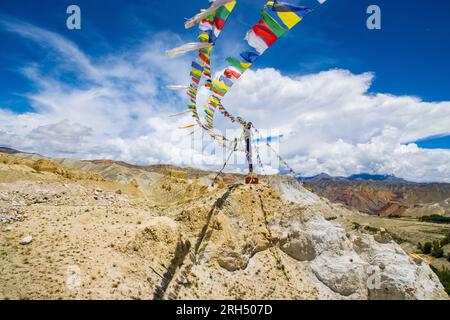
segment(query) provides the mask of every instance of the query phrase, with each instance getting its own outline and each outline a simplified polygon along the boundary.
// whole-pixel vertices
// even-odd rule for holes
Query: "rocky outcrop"
[[[280,241],[280,246],[281,250],[296,260],[301,261],[310,261],[314,259],[317,255],[316,251],[315,244],[311,236],[299,229],[290,231],[289,236]]]
[[[430,300],[447,298],[442,286],[437,277],[425,262],[420,261],[416,263],[405,253],[401,247],[394,242],[386,243],[379,243],[370,235],[352,236],[352,241],[355,250],[372,268],[372,285],[369,286],[369,299],[430,299]]]
[[[297,227],[303,231],[296,231],[311,237],[317,257],[311,261],[311,268],[316,278],[334,292],[345,297],[375,299],[448,299],[438,278],[426,264],[422,262],[416,264],[403,250],[399,245],[392,241],[385,242],[385,238],[380,239],[381,243],[376,241],[372,235],[351,235],[349,238],[341,227],[325,220],[319,213]],[[308,192],[299,187],[297,193],[302,194]],[[288,199],[292,199],[292,187]],[[298,200],[305,196],[298,196]]]
[[[319,280],[334,292],[345,297],[353,296],[352,298],[366,299],[366,287],[367,277],[366,273],[367,265],[358,255],[351,251],[335,252],[326,251],[319,256],[311,263],[311,267],[314,274]]]
[[[185,283],[196,279],[203,291],[209,286],[211,280],[242,288],[237,292],[225,292],[215,297],[225,299],[253,291],[252,298],[263,298],[274,282],[284,283],[284,292],[271,293],[270,297],[279,296],[290,299],[301,299],[307,296],[317,299],[446,299],[447,295],[438,279],[427,265],[423,263],[416,264],[399,246],[387,237],[378,237],[379,242],[371,235],[347,234],[344,229],[337,224],[326,220],[322,212],[334,211],[332,206],[291,181],[282,180],[274,183],[274,188],[241,186],[237,189],[222,196],[220,204],[213,208],[201,242],[192,253],[198,257],[190,266],[181,267],[182,278],[175,277],[175,283]],[[168,288],[167,293],[179,297],[190,296],[182,285],[174,285]],[[271,266],[264,281],[254,283],[262,269],[259,260],[264,255],[264,264]],[[207,294],[202,296],[197,290],[200,298],[208,298]]]

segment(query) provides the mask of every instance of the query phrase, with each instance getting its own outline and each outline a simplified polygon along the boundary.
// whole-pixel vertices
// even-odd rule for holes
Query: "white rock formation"
[[[300,261],[309,260],[314,254],[304,254],[314,252],[317,256],[310,261],[311,270],[320,282],[336,294],[335,298],[384,299],[448,299],[443,287],[439,280],[429,266],[423,262],[416,264],[403,250],[400,246],[393,241],[386,243],[378,243],[372,235],[354,235],[347,237],[343,228],[324,219],[323,215],[318,211],[297,226],[297,230],[289,231],[293,236],[293,240],[281,242],[281,248],[292,257]],[[318,205],[318,202],[313,200],[315,196],[294,182],[288,183],[281,181],[278,186],[285,200],[294,202],[305,206]],[[290,225],[295,225],[295,221]]]

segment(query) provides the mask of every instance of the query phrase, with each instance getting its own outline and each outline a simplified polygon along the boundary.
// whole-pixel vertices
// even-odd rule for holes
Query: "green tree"
[[[425,254],[430,254],[432,250],[432,246],[433,247],[431,242],[427,242],[423,245],[422,250],[422,252]]]
[[[436,258],[442,258],[444,256],[444,252],[441,246],[441,245],[440,241],[433,241],[431,255]]]
[[[435,248],[437,249],[433,249],[431,255],[432,253],[432,256],[436,258],[440,258],[444,257],[444,252],[442,248]]]
[[[441,247],[446,246],[444,245],[450,244],[450,232],[448,232],[443,240],[441,240]]]
[[[450,297],[450,271],[446,268],[439,270],[436,268],[432,266],[430,266],[433,271],[435,272],[445,289],[445,290]]]

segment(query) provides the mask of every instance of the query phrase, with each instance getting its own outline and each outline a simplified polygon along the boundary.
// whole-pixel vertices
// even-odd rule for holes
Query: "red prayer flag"
[[[278,38],[269,27],[263,20],[261,20],[252,28],[255,34],[263,39],[268,46],[270,46],[275,42],[279,39]]]

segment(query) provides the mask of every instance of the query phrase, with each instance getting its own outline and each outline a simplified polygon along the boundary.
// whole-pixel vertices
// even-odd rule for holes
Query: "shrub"
[[[436,274],[439,278],[439,279],[448,295],[450,296],[450,271],[446,268],[439,270],[436,268],[432,266],[430,266],[431,268]]]
[[[353,222],[353,229],[357,230],[361,229],[361,225],[359,223],[355,222]]]
[[[375,233],[378,232],[378,229],[374,227],[369,226],[365,226],[364,229],[369,232]]]
[[[432,250],[432,244],[431,242],[427,242],[423,245],[422,250],[422,252],[425,254],[430,254]]]
[[[444,257],[444,253],[443,249],[439,247],[440,248],[433,248],[431,255],[436,258],[440,258]]]
[[[432,242],[432,251],[441,248],[440,241],[438,240],[436,240]]]
[[[437,240],[436,240],[432,242],[433,243],[428,242],[423,246],[422,247],[422,252],[425,254],[431,254],[432,256],[436,258],[440,258],[444,257],[444,252],[441,245],[441,241]]]
[[[443,224],[450,223],[450,217],[446,217],[438,215],[431,215],[429,216],[420,217],[419,220],[419,221],[424,222],[441,223]]]
[[[441,240],[441,247],[446,246],[444,245],[450,244],[450,232],[448,232],[443,240]]]
[[[423,246],[419,241],[417,248],[422,251],[422,253],[426,254],[430,254],[434,257],[436,258],[440,258],[444,257],[444,253],[443,246],[444,241],[435,240],[437,241],[430,242],[426,242]]]

